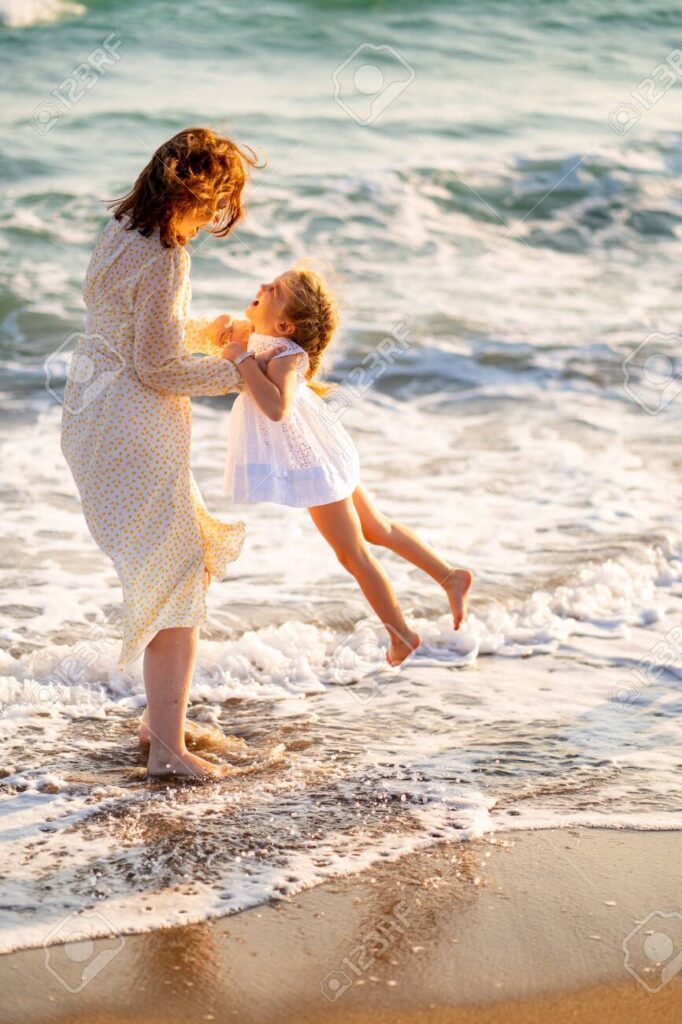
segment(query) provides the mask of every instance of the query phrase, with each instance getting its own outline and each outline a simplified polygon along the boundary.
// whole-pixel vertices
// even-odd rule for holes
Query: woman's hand
[[[253,325],[248,321],[242,320],[240,321],[233,321],[228,324],[221,334],[218,342],[222,349],[221,354],[222,357],[232,361],[243,352],[247,351],[248,340],[253,330]]]
[[[207,325],[206,330],[209,335],[211,342],[216,345],[220,344],[220,338],[222,334],[232,322],[232,318],[229,314],[225,314],[218,317],[209,324]]]
[[[244,349],[247,347],[250,336],[254,329],[252,324],[247,320],[232,320],[225,328],[220,335],[219,340],[219,344],[224,346],[233,343],[241,345]]]

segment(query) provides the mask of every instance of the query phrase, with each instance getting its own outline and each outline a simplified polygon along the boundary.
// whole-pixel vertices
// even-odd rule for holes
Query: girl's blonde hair
[[[306,376],[309,387],[323,397],[333,390],[334,385],[316,379],[321,367],[322,356],[339,326],[339,312],[337,299],[329,284],[315,270],[299,265],[287,274],[287,285],[288,299],[281,315],[295,327],[291,338],[308,354],[309,365]]]

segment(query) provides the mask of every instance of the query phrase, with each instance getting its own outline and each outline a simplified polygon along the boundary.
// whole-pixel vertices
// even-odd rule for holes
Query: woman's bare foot
[[[214,752],[227,755],[237,755],[248,754],[248,745],[244,739],[236,736],[225,735],[219,728],[211,725],[198,723],[187,719],[185,723],[185,731],[184,736],[185,744],[192,750],[201,750]],[[140,746],[144,753],[150,746],[151,735],[145,710],[138,726],[138,738]]]
[[[456,569],[451,572],[442,585],[447,595],[453,618],[454,629],[458,630],[467,612],[468,594],[473,582],[473,574],[467,569]]]
[[[147,769],[147,777],[152,778],[174,778],[205,782],[219,780],[233,773],[229,765],[217,765],[187,751],[180,753],[155,752],[150,753]]]
[[[386,658],[388,662],[392,667],[396,667],[402,663],[412,652],[420,646],[421,642],[421,637],[417,632],[408,631],[405,636],[396,632],[398,631],[390,630],[390,640]]]
[[[137,731],[138,739],[140,747],[144,749],[149,747],[151,738],[151,735],[147,719],[147,711],[145,710],[139,724]]]

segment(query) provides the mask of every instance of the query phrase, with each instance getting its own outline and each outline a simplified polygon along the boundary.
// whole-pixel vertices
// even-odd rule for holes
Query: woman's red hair
[[[185,243],[179,232],[179,224],[186,214],[204,208],[217,219],[210,229],[217,236],[226,236],[243,216],[242,194],[249,168],[259,166],[255,153],[248,147],[242,147],[208,128],[189,128],[180,132],[158,148],[128,194],[110,203],[115,219],[120,220],[125,216],[130,220],[129,227],[148,237],[158,226],[162,246],[167,247]]]

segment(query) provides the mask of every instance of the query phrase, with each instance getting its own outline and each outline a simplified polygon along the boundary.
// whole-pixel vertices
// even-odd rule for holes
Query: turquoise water
[[[487,319],[497,299],[523,305],[523,319],[544,313],[541,296],[519,295],[515,280],[497,282],[503,294],[469,294],[483,285],[470,268],[492,246],[508,246],[506,265],[550,275],[557,291],[581,280],[581,257],[589,259],[593,286],[588,308],[570,310],[576,317],[611,316],[632,284],[631,261],[639,246],[655,274],[681,215],[672,185],[679,174],[679,86],[666,94],[627,135],[619,136],[608,127],[608,114],[671,49],[677,7],[636,3],[420,4],[271,4],[251,10],[215,1],[190,4],[165,2],[87,3],[82,14],[18,29],[5,28],[0,37],[0,57],[10,91],[3,113],[1,310],[18,316],[2,334],[2,353],[30,375],[34,360],[81,325],[80,284],[94,233],[106,214],[101,201],[124,191],[157,145],[181,126],[198,122],[222,126],[268,156],[268,169],[254,177],[249,219],[230,243],[209,241],[196,256],[197,297],[209,304],[240,305],[266,265],[278,266],[304,251],[330,259],[342,274],[352,301],[353,321],[383,322],[405,307],[468,322],[494,336],[500,315]],[[369,127],[358,124],[335,102],[333,73],[356,48],[364,45],[390,45],[411,68],[406,73],[392,56],[381,66],[386,75],[413,74],[414,79]],[[92,86],[65,86],[65,95],[83,95],[69,110],[51,93],[112,34],[117,59]],[[45,107],[61,116],[44,135],[32,127],[30,114]],[[643,189],[660,185],[664,192],[653,206]],[[555,253],[574,255],[558,273]],[[25,5],[6,3],[5,21]],[[363,98],[350,87],[350,108]]]
[[[0,131],[0,316],[2,484],[0,726],[6,747],[3,801],[7,898],[0,912],[1,949],[41,942],[66,913],[77,912],[82,933],[140,928],[136,893],[147,893],[149,926],[226,913],[444,837],[471,836],[499,828],[583,823],[636,828],[679,827],[679,648],[676,638],[682,592],[679,288],[682,156],[679,60],[673,45],[681,7],[646,3],[270,3],[253,9],[221,3],[0,1],[0,60],[7,86]],[[114,572],[88,535],[59,447],[60,398],[73,334],[84,328],[80,284],[109,199],[125,191],[159,142],[192,123],[210,124],[255,147],[268,162],[249,185],[247,219],[229,239],[195,239],[192,276],[196,313],[239,312],[258,283],[303,255],[329,261],[339,275],[344,322],[328,363],[361,455],[365,481],[388,514],[400,517],[477,573],[476,600],[466,629],[454,635],[437,589],[392,557],[381,555],[426,647],[397,679],[386,679],[363,655],[371,629],[365,605],[303,515],[268,507],[249,516],[247,547],[230,580],[214,584],[193,696],[193,718],[247,738],[267,768],[208,795],[149,790],[134,772],[134,722],[143,702],[140,668],[117,672],[114,616],[121,596]],[[211,511],[229,517],[221,489],[228,401],[195,401],[194,464]],[[367,362],[393,332],[408,341],[368,377]],[[46,888],[56,862],[61,885]],[[86,919],[93,900],[105,917]]]

